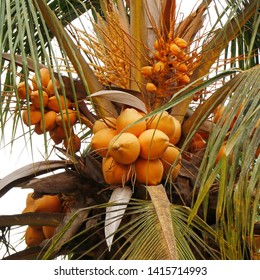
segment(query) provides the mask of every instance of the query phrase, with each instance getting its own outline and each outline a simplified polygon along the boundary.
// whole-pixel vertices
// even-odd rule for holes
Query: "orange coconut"
[[[119,133],[120,132],[127,127],[135,122],[139,120],[144,116],[134,108],[128,108],[124,110],[123,110],[117,119],[116,125],[116,129]],[[138,137],[142,132],[146,130],[146,121],[144,120],[138,123],[133,125],[130,127],[125,131],[123,132],[128,132],[133,134]]]
[[[54,112],[59,112],[64,109],[70,107],[70,102],[67,97],[63,98],[65,97],[61,95],[59,97],[55,96],[51,96],[48,100],[47,107],[51,110],[56,111]]]
[[[171,144],[176,145],[179,141],[181,137],[181,123],[174,117],[172,117],[174,121],[175,125],[174,123],[175,129],[174,134],[171,136],[169,140]]]
[[[140,156],[144,159],[148,159],[148,158],[152,160],[160,158],[163,154],[167,148],[169,143],[169,138],[165,133],[160,130],[156,129],[148,129],[143,132],[138,138],[138,139],[140,143]]]
[[[54,83],[51,78],[50,81],[49,81],[47,86],[46,91],[47,92],[49,96],[53,96],[55,93],[55,86],[57,90],[60,88],[60,84],[58,80],[55,77],[54,79]]]
[[[161,182],[163,175],[164,170],[162,162],[158,159],[154,160],[147,160],[140,158],[138,158],[135,163],[136,180],[140,183],[147,185],[157,185]]]
[[[17,88],[17,92],[20,99],[26,99],[27,97],[26,83],[24,81],[19,83],[18,82]],[[28,91],[29,95],[31,94],[32,90],[30,86],[28,84]]]
[[[45,236],[42,230],[42,228],[37,228],[29,226],[28,226],[25,232],[25,242],[28,247],[38,246],[44,239],[45,241]]]
[[[39,135],[41,135],[45,132],[41,129],[41,123],[40,122],[36,124],[35,124],[34,128],[34,132]]]
[[[106,157],[108,158],[103,158],[102,163],[102,170],[104,178],[106,182],[107,183],[111,185],[120,185],[126,183],[131,177],[131,166],[118,163],[111,157]]]
[[[93,150],[101,156],[104,157],[107,155],[108,150],[108,146],[112,138],[116,135],[117,135],[117,131],[115,129],[109,128],[103,128],[93,135],[91,142],[91,144],[92,150]]]
[[[156,129],[160,130],[165,133],[168,137],[170,137],[174,134],[175,130],[175,122],[172,116],[168,114],[168,112],[167,111],[163,111],[163,112],[156,115],[152,117],[147,120],[147,129]]]
[[[79,151],[81,146],[81,141],[79,137],[75,134],[73,134],[68,138],[70,139],[64,139],[63,143],[65,148],[68,152],[68,153],[72,154],[75,153]]]
[[[53,140],[56,145],[60,144],[66,137],[66,132],[64,127],[62,126],[58,126],[56,127],[52,130],[49,131],[50,136],[52,140]],[[68,135],[70,135],[69,131],[67,131]]]
[[[104,128],[111,128],[115,129],[116,127],[116,118],[111,117],[107,117],[105,118],[99,119],[96,121],[95,122],[93,126],[93,130],[92,128],[94,134],[100,130]]]
[[[64,123],[67,127],[72,126],[76,123],[77,119],[77,115],[76,111],[75,111],[71,109],[63,109],[61,113],[59,113],[56,117],[56,122],[59,126],[63,126]]]
[[[53,129],[57,126],[56,121],[56,112],[54,111],[48,111],[44,114],[44,118],[41,120],[40,124],[40,128],[43,132],[44,130],[45,127],[45,131],[49,131]]]
[[[189,149],[190,152],[195,152],[197,151],[205,148],[206,144],[203,140],[198,140],[194,141],[190,144]]]
[[[40,75],[41,83],[43,87],[47,87],[48,84],[50,80],[50,73],[48,69],[47,68],[43,68],[41,69],[40,70]],[[36,76],[35,74],[32,78],[32,86],[34,90],[37,90],[38,88],[36,80]]]
[[[61,212],[62,208],[62,205],[60,200],[58,196],[56,195],[44,195],[40,198],[35,200],[33,208],[34,212],[43,212],[52,213],[57,212],[57,213]]]
[[[33,212],[33,207],[35,200],[32,195],[33,195],[33,192],[32,192],[28,194],[26,200],[26,206],[24,210],[21,212],[24,213]]]
[[[45,107],[46,107],[48,102],[49,96],[48,98],[48,94],[44,91],[40,92],[37,90],[36,91],[32,91],[30,96],[32,104],[37,108],[40,108],[41,106],[41,101],[43,105]]]
[[[42,226],[42,230],[44,235],[46,239],[49,239],[53,237],[55,233],[57,227],[53,226]]]
[[[180,152],[178,148],[172,145],[169,145],[164,153],[161,158],[160,157],[162,163],[164,167],[164,171],[167,172],[168,172],[172,165],[177,159],[178,163],[181,161],[181,157]]]
[[[125,164],[130,164],[134,162],[138,157],[140,152],[140,144],[137,137],[133,134],[129,133],[123,133],[113,137],[110,142],[108,147],[108,151],[109,155],[113,157],[118,163]]]
[[[33,106],[30,106],[30,110],[24,110],[22,114],[22,118],[25,125],[26,124],[27,126],[31,125],[34,125],[40,122],[42,117],[41,112],[40,110],[35,110]]]
[[[172,168],[171,168],[166,172],[168,173],[167,176],[171,175],[170,176],[171,180],[174,181],[177,177],[181,168],[181,164],[179,162],[177,165]]]

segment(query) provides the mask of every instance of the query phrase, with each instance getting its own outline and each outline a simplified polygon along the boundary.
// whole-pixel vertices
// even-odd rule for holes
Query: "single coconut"
[[[48,101],[47,106],[50,110],[52,110],[56,112],[59,112],[64,109],[70,107],[70,101],[65,97],[61,95],[59,97],[55,96],[53,96],[49,97]]]
[[[27,99],[27,93],[28,93],[30,97],[30,95],[32,91],[32,89],[29,84],[27,89],[26,86],[26,85],[25,81],[18,83],[17,87],[17,91],[18,95],[19,98],[24,100]]]
[[[181,123],[174,117],[172,117],[174,121],[174,125],[175,129],[174,134],[170,137],[169,142],[174,145],[176,145],[179,141],[181,137]]]
[[[127,165],[121,164],[117,162],[111,157],[107,157],[102,159],[102,170],[104,178],[107,184],[114,185],[123,185],[128,181],[129,181],[132,175],[131,169],[131,165]]]
[[[94,134],[98,132],[100,130],[104,128],[111,128],[115,129],[116,127],[116,118],[111,117],[108,117],[99,119],[97,121],[96,120],[93,126],[93,130],[92,128]]]
[[[45,107],[47,106],[48,100],[49,99],[48,94],[44,91],[41,92],[37,90],[36,91],[32,91],[30,96],[32,104],[37,108],[41,108],[41,104],[42,104],[44,108]]]
[[[92,150],[93,150],[98,154],[103,157],[106,157],[108,150],[108,146],[112,138],[116,135],[117,135],[117,131],[115,129],[109,128],[103,128],[93,135],[91,142],[91,144]]]
[[[156,129],[160,130],[165,133],[168,137],[170,137],[174,134],[175,130],[175,122],[173,118],[167,111],[163,111],[163,112],[156,115],[152,117],[147,120],[147,129]]]
[[[56,121],[56,117],[57,113],[54,111],[48,111],[44,114],[44,118],[41,120],[40,124],[40,128],[42,131],[46,130],[44,131],[49,131],[53,129],[57,126]]]
[[[28,126],[30,125],[34,125],[40,122],[42,117],[41,111],[39,110],[35,110],[33,106],[32,107],[31,105],[29,110],[24,110],[22,113],[22,117],[24,124]]]
[[[77,115],[76,111],[75,111],[71,109],[63,109],[61,113],[57,114],[56,119],[56,123],[60,126],[62,126],[67,125],[65,126],[70,127],[72,126],[76,123],[77,119]]]
[[[25,242],[28,247],[38,246],[44,239],[45,241],[45,236],[42,230],[42,228],[37,228],[29,226],[28,226],[25,232]]]
[[[54,79],[54,83],[52,79],[49,80],[51,81],[49,81],[47,86],[46,91],[47,92],[49,96],[53,96],[55,93],[55,86],[57,90],[60,88],[60,84],[58,80],[55,77]]]
[[[138,158],[135,163],[135,167],[136,179],[139,183],[147,185],[157,185],[161,182],[163,175],[164,170],[162,162],[158,159],[154,160],[147,160],[140,158]]]
[[[42,226],[42,230],[44,235],[46,239],[49,239],[53,237],[55,233],[57,227],[53,226]]]
[[[188,45],[187,41],[181,38],[177,37],[172,41],[176,44],[176,45],[182,49],[187,47]]]
[[[79,137],[75,134],[72,134],[68,139],[64,139],[63,143],[65,148],[68,152],[69,154],[73,154],[79,151],[81,146],[81,141]]]
[[[50,73],[48,69],[47,68],[44,68],[40,69],[40,79],[41,79],[40,81],[43,87],[47,87],[48,84],[50,80]],[[38,87],[36,80],[36,76],[35,74],[32,78],[32,86],[35,91],[36,89],[37,91]]]
[[[109,155],[113,157],[118,163],[125,164],[130,164],[134,162],[138,157],[140,152],[140,144],[137,137],[133,134],[129,133],[123,133],[113,137],[110,142],[108,147],[108,151]]]
[[[117,119],[116,125],[116,129],[118,133],[125,129],[126,127],[131,126],[126,130],[122,132],[128,132],[133,134],[138,137],[142,132],[146,130],[146,122],[147,121],[143,120],[135,124],[132,124],[135,122],[139,120],[144,116],[134,108],[128,108],[124,110],[123,110]]]
[[[165,133],[160,130],[156,129],[148,129],[143,132],[138,138],[138,139],[140,143],[140,155],[143,159],[147,159],[154,160],[160,158],[163,154],[167,148],[169,144],[169,138]]]
[[[160,157],[162,163],[164,167],[164,171],[167,172],[168,172],[172,165],[176,160],[179,163],[181,161],[181,157],[180,152],[178,148],[172,145],[169,145],[164,153],[161,158]]]
[[[62,209],[62,205],[60,200],[58,196],[56,195],[43,195],[41,198],[35,199],[34,206],[33,208],[34,212],[38,212],[55,213],[60,213]]]

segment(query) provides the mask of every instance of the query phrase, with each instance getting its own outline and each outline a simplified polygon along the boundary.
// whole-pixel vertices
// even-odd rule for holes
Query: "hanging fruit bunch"
[[[50,136],[56,145],[57,145],[63,142],[63,144],[69,153],[75,153],[79,151],[81,144],[80,139],[74,132],[73,126],[76,124],[77,118],[77,112],[72,107],[70,100],[62,95],[57,95],[54,90],[55,86],[59,90],[60,86],[58,80],[54,78],[54,85],[49,72],[48,68],[42,68],[40,71],[42,90],[39,90],[36,79],[36,75],[32,76],[31,87],[29,83],[26,85],[25,81],[21,82],[17,85],[17,90],[19,98],[23,100],[27,100],[27,93],[28,91],[30,103],[24,111],[23,109],[22,116],[23,122],[28,126],[34,126],[34,132],[40,135],[48,131]],[[41,107],[44,107],[44,112],[41,111]]]
[[[125,108],[120,114],[117,119],[113,118],[108,118],[97,120],[94,125],[93,130],[94,134],[91,141],[91,146],[93,151],[102,157],[102,169],[105,181],[110,185],[121,185],[134,178],[139,183],[147,185],[158,185],[165,175],[173,181],[177,176],[180,166],[181,155],[178,149],[175,145],[179,141],[181,134],[181,126],[178,120],[165,111],[147,119],[143,120],[144,114],[133,108]]]
[[[45,195],[38,199],[33,199],[33,193],[29,193],[26,200],[26,206],[22,213],[27,213],[31,212],[38,213],[63,213],[65,209],[58,195]],[[25,232],[25,241],[27,246],[30,247],[39,245],[42,241],[46,239],[50,239],[55,233],[57,226],[28,226]]]
[[[184,39],[177,37],[166,41],[161,37],[154,42],[154,47],[155,51],[152,57],[151,65],[146,66],[142,67],[141,72],[143,76],[147,80],[146,87],[146,91],[153,93],[158,97],[165,97],[169,95],[172,95],[174,90],[179,89],[185,86],[190,83],[190,77],[193,73],[194,67],[195,69],[198,63],[198,58],[196,59],[197,54],[193,54],[191,55],[187,53],[188,43]]]

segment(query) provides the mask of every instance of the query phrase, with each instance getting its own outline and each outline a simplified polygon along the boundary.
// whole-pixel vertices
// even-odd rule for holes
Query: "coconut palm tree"
[[[9,0],[1,2],[0,30],[2,51],[1,56],[1,99],[0,114],[2,139],[7,125],[13,125],[11,144],[15,142],[17,127],[21,127],[26,144],[32,148],[36,134],[42,135],[45,158],[40,162],[33,162],[0,180],[0,197],[14,187],[31,188],[34,194],[28,196],[25,210],[15,215],[0,216],[2,239],[8,248],[14,246],[7,241],[15,225],[27,226],[25,236],[27,246],[24,250],[8,255],[5,259],[51,259],[63,256],[74,259],[259,259],[259,146],[260,142],[259,77],[259,1],[200,1],[186,17],[182,16],[180,4],[173,0],[154,1],[76,1]],[[113,144],[129,131],[136,136],[136,128],[145,123],[145,131],[154,128],[153,137],[143,147],[149,150],[146,160],[142,149],[130,163],[118,163],[127,156],[115,157],[112,153]],[[178,152],[173,161],[165,158],[168,147]],[[171,120],[174,131],[167,135],[165,118]],[[156,130],[164,134],[156,148]],[[128,123],[119,129],[119,118]],[[121,117],[127,109],[132,110],[128,117]],[[51,152],[57,154],[56,160],[49,160]],[[149,174],[155,160],[160,164]],[[114,140],[109,140],[109,133],[114,133]],[[57,202],[52,208],[49,198]],[[103,127],[107,131],[98,136]],[[47,206],[42,204],[44,199],[48,201]],[[158,155],[152,159],[152,152]]]

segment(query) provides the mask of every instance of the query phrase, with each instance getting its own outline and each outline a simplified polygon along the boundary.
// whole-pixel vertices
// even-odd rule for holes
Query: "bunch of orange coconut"
[[[59,83],[55,78],[55,87],[53,84],[48,68],[42,68],[40,71],[40,82],[42,86],[42,90],[39,90],[38,87],[35,74],[32,78],[32,86],[24,81],[19,83],[17,86],[18,97],[22,100],[27,100],[27,93],[28,93],[30,102],[22,113],[23,122],[28,126],[34,126],[35,133],[42,134],[45,132],[49,132],[51,138],[56,145],[63,142],[66,149],[71,153],[75,153],[80,150],[81,143],[79,137],[74,132],[73,127],[76,123],[77,119],[77,112],[72,108],[71,103],[68,98],[67,98],[62,95],[55,94],[54,87],[58,88],[60,87]],[[44,107],[44,112],[41,111],[40,107]]]
[[[133,108],[126,108],[120,114],[117,119],[109,117],[104,119],[97,120],[94,125],[93,130],[94,134],[91,143],[92,150],[102,157],[102,169],[105,181],[111,185],[120,185],[125,183],[130,180],[135,180],[141,184],[150,185],[158,185],[165,175],[173,181],[177,176],[180,169],[181,154],[175,144],[177,144],[181,135],[181,126],[179,121],[165,111],[147,119],[143,120],[144,114]]]
[[[142,75],[149,81],[146,84],[146,91],[155,93],[158,96],[164,96],[167,94],[167,90],[169,84],[173,85],[177,88],[182,87],[190,83],[190,77],[193,72],[192,72],[198,62],[194,61],[195,55],[194,57],[187,54],[185,50],[188,46],[188,42],[181,38],[177,37],[173,39],[166,41],[162,38],[159,39],[154,42],[154,47],[155,51],[153,55],[154,62],[152,65],[144,66],[141,70]]]
[[[26,200],[26,206],[22,213],[27,213],[31,212],[40,213],[62,213],[63,209],[62,204],[60,198],[56,195],[45,195],[38,199],[33,199],[33,193],[29,193]],[[55,233],[56,227],[52,226],[28,226],[25,232],[25,242],[28,247],[36,246],[46,239],[50,239]]]

